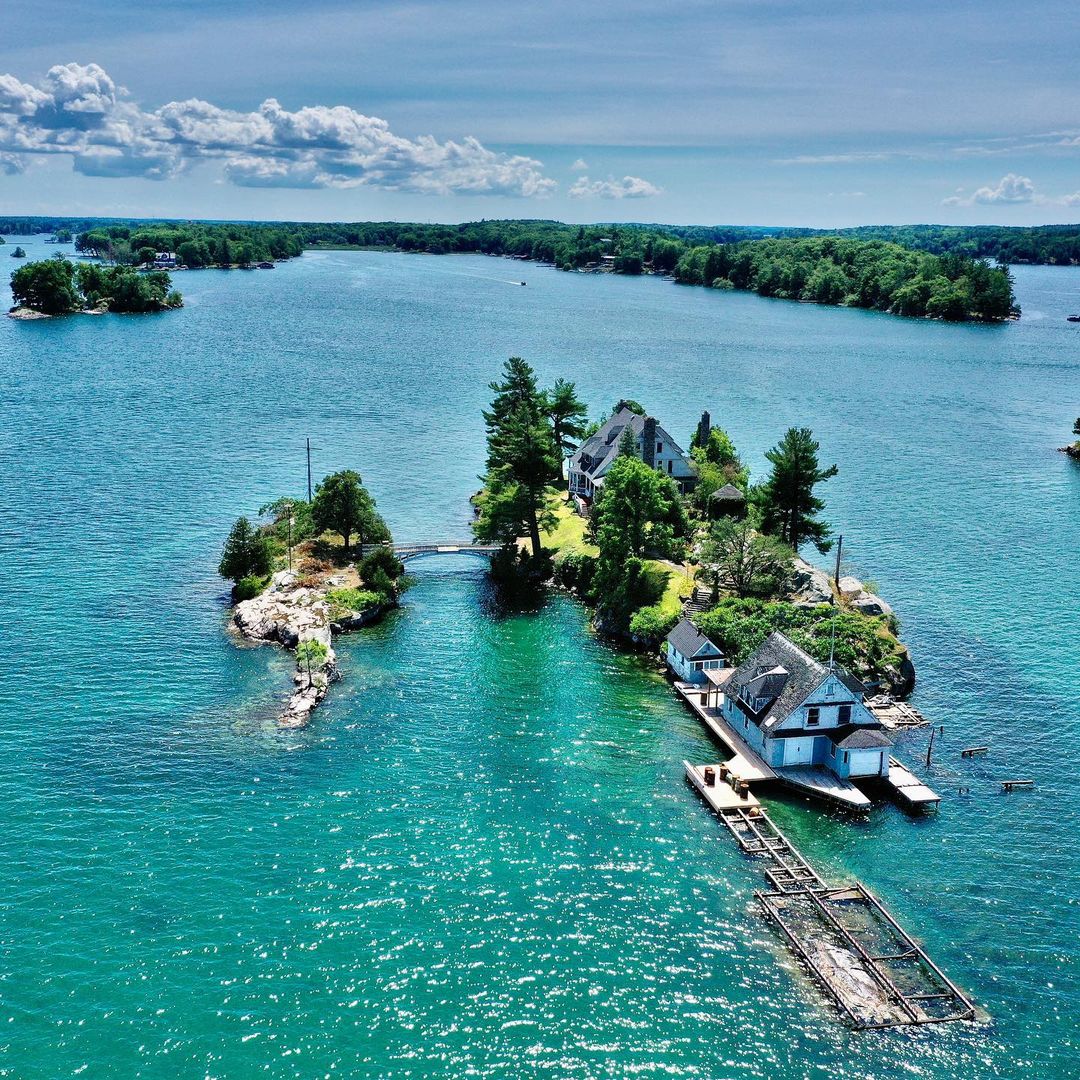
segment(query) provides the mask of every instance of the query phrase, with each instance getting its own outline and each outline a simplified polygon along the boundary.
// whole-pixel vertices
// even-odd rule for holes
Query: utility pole
[[[837,591],[839,591],[839,584],[841,560],[841,556],[843,544],[843,536],[840,534],[837,541],[837,549],[835,567],[834,580]]]
[[[935,728],[931,725],[930,733],[930,737],[927,750],[926,761],[926,766],[930,768],[931,762],[931,758],[935,735]],[[938,729],[938,733],[943,735],[943,725]]]
[[[293,540],[292,538],[293,516],[293,505],[287,502],[286,507],[288,518],[288,565],[290,572],[293,568],[292,553]]]
[[[312,501],[312,483],[311,460],[311,455],[310,438],[308,437],[306,441],[307,475],[307,499],[309,503]]]

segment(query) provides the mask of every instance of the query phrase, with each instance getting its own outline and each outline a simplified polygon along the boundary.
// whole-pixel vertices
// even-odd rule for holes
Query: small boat
[[[522,286],[526,286],[527,284],[527,282],[525,281],[521,281],[520,284]]]
[[[1076,323],[1080,323],[1080,315],[1069,315],[1066,321]]]

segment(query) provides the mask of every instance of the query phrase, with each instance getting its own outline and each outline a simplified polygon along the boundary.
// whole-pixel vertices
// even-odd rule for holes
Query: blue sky
[[[758,0],[658,4],[636,0],[507,4],[481,0],[403,3],[182,0],[154,5],[128,0],[10,0],[0,47],[0,213],[59,213],[261,218],[454,221],[511,216],[595,220],[833,225],[885,222],[1028,223],[1080,221],[1080,29],[1064,3],[939,2],[898,5]]]

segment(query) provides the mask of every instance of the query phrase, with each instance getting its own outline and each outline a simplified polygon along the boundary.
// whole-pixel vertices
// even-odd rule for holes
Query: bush
[[[663,605],[655,604],[641,608],[631,617],[629,628],[631,634],[642,641],[653,644],[658,644],[678,622],[679,614],[666,610]]]
[[[237,603],[247,600],[252,599],[262,593],[267,586],[270,579],[268,575],[264,576],[252,575],[243,578],[233,586],[233,600]]]
[[[396,597],[396,588],[394,582],[382,567],[375,567],[370,574],[364,576],[364,583],[372,591],[379,594],[388,600]]]
[[[553,572],[556,584],[563,588],[576,591],[584,598],[590,595],[597,562],[596,556],[583,552],[570,550],[563,553],[555,560]]]
[[[369,581],[376,570],[381,570],[389,579],[396,579],[404,573],[404,565],[390,547],[380,547],[369,553],[358,565],[358,571],[361,577],[365,582]]]
[[[326,596],[330,609],[330,615],[332,619],[339,619],[344,618],[354,613],[360,612],[386,602],[386,596],[374,591],[349,588],[338,588],[327,591]]]

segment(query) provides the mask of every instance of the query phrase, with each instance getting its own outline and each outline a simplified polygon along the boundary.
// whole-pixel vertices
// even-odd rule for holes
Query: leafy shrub
[[[386,601],[386,597],[382,594],[371,590],[365,590],[350,588],[335,588],[327,591],[326,597],[329,604],[331,619],[337,619],[344,618],[355,612],[361,612]]]
[[[643,641],[655,644],[660,642],[675,625],[679,617],[678,613],[673,613],[660,604],[654,604],[639,609],[631,618],[629,626],[630,633]]]
[[[863,679],[878,679],[891,664],[895,663],[902,648],[890,632],[889,619],[836,609],[829,604],[807,609],[785,602],[766,602],[754,599],[726,599],[696,618],[698,627],[722,649],[731,663],[739,664],[776,629],[821,662],[829,660],[835,618],[835,661]]]
[[[390,547],[381,547],[375,549],[362,559],[358,566],[358,571],[362,579],[366,582],[370,581],[371,577],[380,568],[389,579],[396,579],[404,573],[404,565]]]
[[[597,563],[597,557],[584,552],[569,550],[557,557],[554,564],[554,579],[559,586],[568,590],[575,590],[583,597],[589,596]]]
[[[234,585],[233,592],[233,599],[237,603],[254,598],[263,592],[269,582],[269,576],[252,575],[243,578]]]

